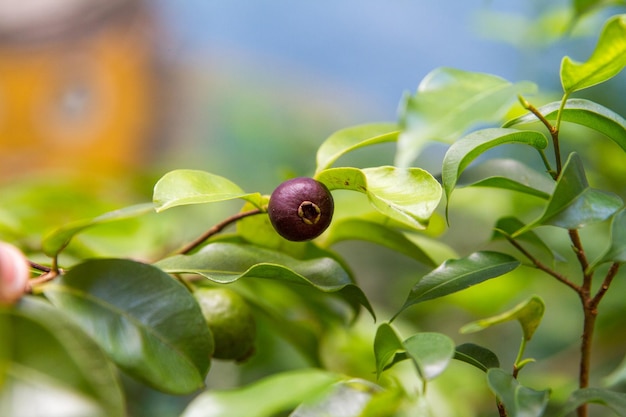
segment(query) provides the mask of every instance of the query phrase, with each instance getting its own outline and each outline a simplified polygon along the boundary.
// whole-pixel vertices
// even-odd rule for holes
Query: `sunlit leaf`
[[[478,320],[470,323],[462,327],[461,333],[473,333],[498,324],[513,320],[517,320],[521,325],[525,341],[530,340],[542,320],[545,309],[545,305],[542,299],[537,296],[533,296],[528,299],[520,303],[511,309],[495,316]]]
[[[459,259],[448,260],[425,276],[413,287],[403,306],[396,314],[394,318],[407,308],[415,304],[447,295],[460,291],[489,279],[497,277],[513,270],[519,266],[520,262],[512,256],[497,252],[484,251],[473,253],[466,257]]]
[[[203,171],[182,169],[169,172],[162,177],[154,186],[153,199],[158,213],[170,208],[183,205],[209,203],[237,199],[243,199],[249,201],[257,207],[261,207],[262,199],[260,193],[245,193],[238,185],[223,177]]]
[[[74,267],[70,271],[45,287],[45,294],[54,304],[72,317],[114,360],[119,366],[130,374],[146,383],[163,391],[178,394],[190,393],[203,386],[213,348],[213,339],[194,298],[184,286],[159,269],[152,266],[128,260],[116,259],[101,259],[87,261]]]
[[[500,365],[497,356],[490,350],[481,346],[471,343],[466,343],[456,347],[454,357],[454,359],[468,363],[485,372],[491,368],[498,368]]]
[[[408,356],[415,362],[422,378],[428,381],[433,379],[442,373],[447,367],[449,363],[454,356],[455,350],[454,342],[447,336],[441,333],[427,332],[423,332],[412,335],[403,342]]]
[[[109,212],[95,218],[77,221],[66,225],[53,231],[44,237],[42,243],[42,248],[45,254],[49,256],[54,256],[61,252],[70,242],[73,237],[84,230],[94,226],[120,220],[128,219],[149,213],[154,212],[154,206],[151,202],[132,206]]]
[[[560,73],[563,90],[567,94],[602,83],[618,74],[626,65],[626,15],[617,15],[610,19],[604,27],[597,44],[590,58],[585,62],[581,63],[575,61],[568,57],[564,57],[561,64],[561,69]]]
[[[338,376],[319,369],[303,369],[276,374],[265,378],[249,385],[234,389],[224,390],[208,390],[195,397],[180,417],[271,417],[294,408],[301,403],[317,398],[332,387],[332,385],[341,380]]]
[[[562,111],[561,116],[562,121],[569,122],[584,126],[594,130],[606,136],[626,151],[626,119],[609,109],[589,100],[581,99],[568,99]],[[561,103],[559,102],[553,102],[539,108],[538,111],[548,120],[555,120],[557,116]],[[531,113],[526,114],[505,123],[504,127],[509,127],[531,123],[538,122],[537,117]]]
[[[401,340],[393,328],[389,323],[382,323],[377,330],[374,341],[374,352],[376,364],[376,373],[378,378],[382,372],[392,360],[397,353],[404,352],[405,348]]]
[[[626,210],[622,209],[612,218],[611,227],[611,232],[608,246],[596,261],[594,261],[590,266],[591,270],[600,264],[607,262],[617,262],[622,263],[626,262]]]
[[[396,141],[399,133],[397,124],[391,123],[378,123],[376,124],[368,124],[351,127],[337,131],[327,138],[318,149],[316,158],[317,164],[316,173],[331,167],[334,162],[343,155],[351,151],[361,148],[381,143]]]
[[[442,178],[446,196],[448,200],[460,176],[473,160],[488,150],[497,146],[505,144],[522,144],[532,146],[538,149],[544,149],[547,145],[547,139],[543,134],[533,131],[523,131],[511,129],[499,128],[492,128],[476,131],[462,138],[450,146],[443,160]]]
[[[427,75],[421,82],[415,95],[407,96],[401,116],[402,132],[399,136],[395,164],[400,167],[408,167],[428,141],[442,141],[450,144],[475,125],[499,121],[516,101],[518,95],[535,91],[536,86],[529,82],[511,83],[497,76],[482,73],[470,72],[449,68],[438,68]]]
[[[626,417],[626,395],[625,393],[613,391],[605,389],[595,388],[585,388],[574,391],[563,408],[557,415],[559,417],[563,417],[576,410],[580,405],[588,403],[593,403],[602,405],[608,408],[618,416],[622,417]]]
[[[309,402],[306,402],[297,407],[288,417],[336,416],[347,417],[363,417],[362,413],[371,400],[379,393],[383,392],[383,388],[369,381],[359,378],[355,378],[345,381],[341,381],[335,384],[329,392],[319,398]]]
[[[33,297],[24,297],[13,309],[0,310],[0,338],[2,345],[0,354],[0,416],[24,417],[44,414],[33,414],[34,410],[45,410],[48,415],[104,417],[108,416],[121,417],[125,414],[124,400],[116,370],[106,355],[87,334],[59,311],[43,300]]]
[[[276,251],[251,245],[215,242],[206,246],[196,253],[189,255],[178,255],[158,261],[155,265],[169,273],[192,273],[202,275],[213,281],[220,283],[229,283],[244,278],[263,278],[288,283],[309,285],[325,292],[336,292],[349,302],[352,307],[358,309],[358,305],[363,305],[373,316],[373,311],[363,292],[354,283],[348,272],[334,259],[326,257],[303,260],[296,259]]]
[[[549,390],[539,391],[520,385],[518,381],[511,375],[499,368],[492,368],[487,371],[487,378],[489,387],[504,405],[507,411],[507,416],[512,417],[541,417],[546,408],[549,398]]]
[[[554,192],[541,217],[514,233],[513,237],[518,236],[539,225],[550,225],[570,229],[577,229],[591,223],[605,220],[611,216],[623,206],[621,198],[614,194],[589,187],[580,156],[576,153],[572,153],[563,167],[563,171],[557,182]]]
[[[386,216],[416,229],[424,229],[437,206],[441,197],[441,186],[428,171],[417,168],[411,168],[404,170],[389,166],[383,166],[374,168],[359,169],[355,168],[336,168],[325,170],[317,174],[316,178],[331,190],[338,189],[352,190],[365,193],[373,207]]]

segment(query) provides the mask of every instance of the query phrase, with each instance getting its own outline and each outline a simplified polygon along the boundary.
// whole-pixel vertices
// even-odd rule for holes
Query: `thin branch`
[[[593,272],[589,272],[589,265],[578,231],[575,229],[568,230],[570,239],[573,245],[572,248],[577,257],[582,270],[583,276],[583,280],[582,289],[587,296],[590,290],[593,276]]]
[[[607,292],[612,281],[617,274],[619,270],[621,263],[616,262],[611,265],[605,277],[601,286],[595,295],[591,300],[589,304],[591,308],[595,310],[601,300]]]
[[[31,268],[39,271],[47,273],[47,272],[51,272],[53,269],[50,267],[36,263],[32,261],[28,260],[28,262]]]
[[[553,125],[546,119],[544,115],[540,113],[536,107],[519,95],[519,100],[523,107],[535,115],[547,129],[551,136],[553,144],[556,164],[556,172],[548,170],[556,181],[559,176],[562,169],[559,140],[559,131],[558,127],[560,122],[559,118],[562,108],[559,111],[559,116],[557,116],[557,124]]]

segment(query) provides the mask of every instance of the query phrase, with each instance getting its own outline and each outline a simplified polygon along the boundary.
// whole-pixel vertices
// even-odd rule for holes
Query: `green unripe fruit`
[[[222,288],[203,288],[195,291],[194,295],[199,304],[206,322],[213,335],[215,348],[213,354],[214,358],[227,360],[244,361],[254,353],[254,344],[256,333],[256,323],[250,307],[240,295],[230,289]]]
[[[334,208],[334,203],[331,193],[325,185],[311,178],[299,177],[284,182],[277,187],[271,195],[268,204],[268,213],[270,221],[277,232],[287,240],[296,241],[304,241],[314,239],[326,230],[332,219]]]

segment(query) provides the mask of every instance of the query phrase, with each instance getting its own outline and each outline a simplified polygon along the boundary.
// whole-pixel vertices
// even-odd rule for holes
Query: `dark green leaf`
[[[370,313],[374,314],[369,302],[362,291],[355,285],[347,271],[334,259],[327,257],[303,260],[299,260],[275,251],[250,245],[216,242],[206,246],[196,253],[189,255],[177,255],[160,261],[155,265],[169,273],[192,273],[202,275],[213,281],[221,283],[230,283],[242,278],[264,278],[282,282],[309,285],[325,292],[337,292],[354,307],[359,304],[365,307]]]
[[[318,149],[316,159],[317,163],[316,174],[331,167],[334,162],[343,155],[351,151],[361,148],[377,144],[396,141],[399,133],[397,124],[389,123],[379,123],[375,124],[368,124],[351,127],[337,131],[327,138]]]
[[[542,416],[549,399],[549,391],[538,391],[522,386],[513,376],[498,368],[492,368],[487,371],[487,376],[489,387],[505,406],[508,417],[538,417]]]
[[[622,263],[626,262],[626,210],[622,209],[612,218],[611,229],[611,234],[608,247],[604,251],[600,257],[589,266],[591,270],[600,264],[607,262],[617,262]]]
[[[617,416],[626,417],[626,394],[609,390],[597,388],[586,388],[574,391],[563,408],[558,415],[560,417],[567,415],[575,410],[582,404],[589,403],[601,404],[612,410]]]
[[[382,323],[377,330],[374,341],[374,352],[376,364],[376,373],[378,379],[383,371],[392,360],[396,354],[405,351],[405,347],[393,328],[389,323]]]
[[[506,254],[488,251],[474,253],[464,258],[453,260],[448,260],[425,276],[413,287],[406,301],[394,318],[407,308],[415,304],[457,292],[492,278],[500,276],[518,267],[520,262],[511,256]]]
[[[598,42],[589,60],[583,63],[576,62],[568,57],[564,57],[561,64],[561,69],[560,73],[563,90],[567,94],[602,83],[618,74],[626,65],[626,15],[618,15],[611,18],[606,24],[603,29]]]
[[[562,111],[561,116],[562,121],[574,123],[587,127],[605,135],[626,151],[626,120],[615,112],[594,102],[583,99],[568,99]],[[538,110],[547,120],[555,120],[562,102],[553,102],[539,108]],[[532,112],[511,120],[506,123],[503,127],[509,127],[517,125],[539,122],[537,118]]]
[[[289,410],[306,401],[314,399],[330,389],[334,383],[340,381],[339,376],[317,369],[302,369],[273,375],[249,385],[240,388],[227,390],[212,390],[203,392],[192,401],[180,417],[272,417],[281,412]]]
[[[427,332],[414,334],[403,342],[407,355],[414,361],[418,368],[421,377],[426,381],[431,380],[442,373],[446,368],[451,360],[454,356],[455,348],[453,341],[447,336],[441,333]]]
[[[178,394],[190,393],[203,386],[213,348],[213,339],[195,299],[184,286],[159,269],[152,266],[128,260],[115,259],[89,260],[79,265],[45,287],[45,295],[58,307],[69,314],[83,329],[87,331],[121,368],[137,378],[162,391]]]
[[[495,353],[488,349],[472,343],[466,343],[456,347],[454,357],[454,359],[468,363],[485,372],[491,368],[497,368],[500,366],[499,361]]]
[[[34,297],[24,297],[13,309],[0,309],[0,376],[0,416],[22,417],[45,414],[33,414],[34,410],[45,410],[46,415],[66,415],[92,417],[121,417],[125,415],[124,401],[115,367],[89,336],[59,311],[46,302]]]
[[[451,143],[469,129],[479,124],[498,121],[515,102],[518,95],[527,92],[532,92],[537,88],[534,84],[527,82],[513,84],[499,77],[488,74],[463,71],[451,68],[438,68],[427,75],[421,82],[415,95],[407,97],[400,117],[403,130],[398,140],[398,147],[394,164],[400,167],[408,167],[428,141],[440,141]]]

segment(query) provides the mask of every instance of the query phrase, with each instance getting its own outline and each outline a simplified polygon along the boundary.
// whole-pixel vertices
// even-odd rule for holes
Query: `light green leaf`
[[[388,366],[394,357],[399,353],[405,352],[405,347],[393,328],[389,323],[382,323],[377,330],[374,341],[374,352],[376,364],[376,370],[377,378],[379,378],[384,369]]]
[[[540,150],[545,148],[548,143],[546,138],[543,134],[533,131],[523,131],[511,129],[499,128],[491,128],[477,131],[470,134],[462,138],[450,146],[443,160],[442,178],[446,196],[449,202],[450,196],[461,174],[469,165],[474,160],[479,156],[488,150],[497,146],[505,144],[522,144],[532,146]]]
[[[385,392],[382,387],[364,379],[356,378],[336,383],[331,390],[320,398],[302,404],[287,417],[311,417],[318,416],[363,417],[363,413],[371,401],[373,401],[376,395]]]
[[[626,262],[626,210],[622,209],[612,218],[611,227],[611,234],[608,247],[604,251],[600,257],[590,265],[590,270],[592,270],[600,264],[608,262],[617,262],[622,263]]]
[[[605,220],[624,206],[621,198],[612,193],[590,188],[586,178],[581,158],[575,153],[571,153],[564,166],[562,173],[558,180],[553,194],[541,216],[513,234],[514,238],[539,225],[550,225],[570,229],[578,229],[588,224]]]
[[[517,320],[521,325],[525,341],[530,340],[542,320],[545,309],[545,305],[542,299],[537,296],[533,296],[509,310],[495,316],[475,321],[466,325],[461,328],[461,333],[471,333],[479,331],[498,324],[513,320]]]
[[[115,221],[127,219],[154,212],[154,203],[146,203],[131,206],[110,212],[104,214],[95,218],[77,221],[66,225],[53,231],[44,237],[42,243],[42,248],[45,254],[49,256],[56,256],[68,245],[73,237],[84,230],[95,226]]]
[[[323,183],[330,189],[340,189],[351,190],[365,193],[374,208],[389,218],[416,229],[424,229],[437,206],[441,197],[441,187],[428,171],[417,168],[411,168],[404,170],[389,166],[362,169],[352,168],[335,168],[322,171],[317,174],[317,180]]]
[[[618,74],[626,65],[626,15],[618,15],[611,18],[606,24],[603,29],[598,42],[589,60],[583,63],[577,62],[568,57],[563,58],[560,71],[561,81],[565,94],[569,94],[604,82]]]
[[[518,94],[531,93],[537,88],[530,82],[511,83],[497,76],[482,73],[470,72],[449,68],[438,68],[427,75],[421,82],[415,95],[407,97],[401,115],[402,132],[399,136],[395,164],[402,168],[408,167],[428,141],[440,141],[451,143],[469,129],[475,126],[500,120],[517,100]]]
[[[466,343],[456,347],[455,352],[454,359],[468,363],[485,372],[491,368],[498,368],[500,365],[497,356],[490,350],[481,346],[471,343]]]
[[[422,332],[412,335],[403,342],[408,356],[414,361],[422,378],[427,381],[432,380],[443,372],[447,367],[454,355],[455,351],[455,346],[452,340],[444,334],[431,332]]]
[[[246,193],[237,185],[223,177],[199,170],[177,170],[166,173],[154,186],[153,199],[158,213],[170,208],[183,205],[209,203],[237,199],[243,199],[261,208],[262,200],[260,193]]]
[[[327,138],[318,149],[316,159],[317,163],[316,174],[331,167],[334,162],[343,155],[357,149],[377,144],[396,141],[399,133],[397,124],[391,123],[378,123],[376,124],[368,124],[351,127],[337,131]]]
[[[282,282],[309,285],[325,292],[338,292],[356,311],[361,304],[374,316],[372,308],[364,294],[354,283],[348,272],[335,260],[329,257],[299,260],[275,251],[251,245],[215,242],[207,245],[199,251],[190,255],[178,255],[158,261],[155,265],[167,272],[173,274],[184,273],[192,273],[202,275],[213,281],[220,283],[229,283],[244,278],[262,278]]]
[[[48,303],[36,297],[24,297],[13,309],[0,309],[0,339],[2,343],[0,350],[0,416],[24,417],[44,414],[33,414],[34,410],[45,410],[47,414],[56,413],[63,416],[120,417],[125,415],[124,399],[115,367],[89,336],[59,311]]]
[[[203,392],[194,399],[180,417],[271,417],[294,408],[305,401],[317,398],[332,387],[332,385],[340,380],[339,376],[317,369],[303,369],[276,374],[241,388],[226,390],[211,390]]]
[[[413,287],[403,306],[396,314],[394,318],[407,308],[415,304],[454,293],[492,278],[500,276],[517,268],[521,263],[511,256],[503,253],[488,251],[474,253],[464,258],[448,260],[425,276]]]
[[[581,404],[591,403],[600,404],[608,408],[620,417],[626,417],[626,394],[605,389],[595,388],[585,388],[574,391],[563,408],[557,415],[559,417],[563,417],[576,410]]]
[[[539,417],[543,415],[549,400],[549,390],[539,391],[520,385],[518,381],[511,375],[499,368],[492,368],[487,371],[487,378],[489,387],[505,406],[508,417]]]
[[[213,348],[213,339],[196,301],[184,286],[162,271],[152,266],[128,260],[114,259],[89,260],[74,267],[66,274],[44,287],[45,294],[54,304],[72,317],[113,359],[122,369],[151,386],[166,392],[177,394],[190,393],[203,386]]]
[[[589,100],[581,99],[568,99],[562,111],[561,120],[567,122],[578,124],[594,130],[606,136],[626,151],[626,119],[609,109]],[[548,120],[556,120],[561,103],[559,102],[552,102],[541,107],[537,110]],[[517,118],[508,121],[503,127],[509,127],[531,123],[538,122],[537,117],[532,113],[528,113]]]

